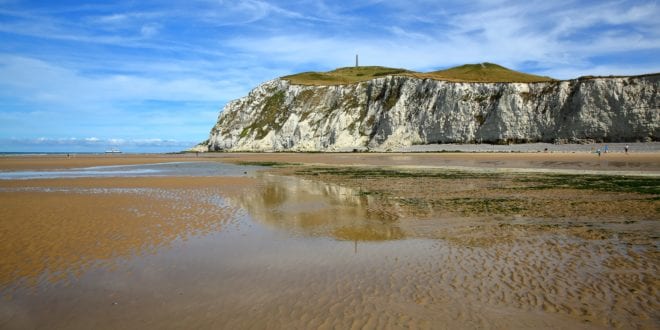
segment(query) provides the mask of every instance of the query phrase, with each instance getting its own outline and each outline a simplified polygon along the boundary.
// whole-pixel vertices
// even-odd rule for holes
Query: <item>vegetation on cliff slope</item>
[[[467,82],[537,82],[550,81],[555,80],[549,77],[533,75],[515,71],[493,63],[482,63],[480,64],[468,64],[448,69],[426,73],[416,74],[416,76],[440,80]]]
[[[414,72],[403,69],[390,68],[377,66],[363,66],[359,67],[348,67],[336,69],[328,72],[306,72],[282,77],[282,79],[287,80],[294,84],[303,85],[335,85],[350,84],[373,79],[379,77],[390,75],[398,75],[406,73],[412,73]]]
[[[350,67],[341,68],[327,72],[306,72],[282,77],[282,79],[290,81],[292,84],[303,85],[336,85],[351,84],[369,80],[383,76],[394,75],[417,77],[418,78],[462,82],[533,82],[552,81],[552,78],[528,74],[509,69],[496,64],[488,63],[483,63],[479,64],[468,64],[444,70],[436,71],[425,73],[411,71],[403,69],[374,66]]]

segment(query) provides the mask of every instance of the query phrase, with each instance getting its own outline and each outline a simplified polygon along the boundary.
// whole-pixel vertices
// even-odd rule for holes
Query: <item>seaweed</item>
[[[618,192],[630,192],[644,194],[651,194],[656,195],[660,194],[660,178],[652,177],[630,176],[598,175],[582,175],[560,174],[549,174],[541,176],[529,176],[517,179],[519,181],[533,184],[527,189],[545,189],[566,188]]]

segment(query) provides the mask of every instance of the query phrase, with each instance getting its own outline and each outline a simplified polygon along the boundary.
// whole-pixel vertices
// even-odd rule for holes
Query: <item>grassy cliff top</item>
[[[460,82],[531,82],[554,81],[552,78],[528,74],[509,69],[496,64],[488,63],[483,63],[479,64],[468,64],[444,70],[436,71],[425,73],[411,71],[402,69],[374,66],[346,67],[327,72],[306,72],[282,77],[282,79],[290,81],[292,84],[305,85],[335,85],[350,84],[368,80],[379,77],[391,75],[411,76],[411,77]]]
[[[480,64],[468,64],[448,69],[419,74],[420,76],[433,79],[441,80],[458,81],[481,82],[535,82],[550,81],[555,80],[549,77],[528,74],[512,70],[496,64],[490,63],[482,63]]]
[[[282,77],[282,79],[289,80],[292,84],[311,85],[332,85],[349,84],[364,81],[383,76],[392,75],[398,75],[406,73],[410,74],[414,72],[403,69],[390,68],[377,66],[361,66],[357,67],[350,67],[340,68],[326,72],[306,72]]]

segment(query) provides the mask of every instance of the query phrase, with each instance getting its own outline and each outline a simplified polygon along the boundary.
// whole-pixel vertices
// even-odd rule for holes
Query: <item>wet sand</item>
[[[128,257],[152,252],[168,245],[174,240],[219,230],[228,221],[235,210],[215,204],[215,200],[203,197],[221,185],[225,193],[251,182],[248,178],[129,178],[95,179],[74,180],[31,180],[27,182],[14,181],[0,182],[2,242],[3,258],[0,264],[0,285],[7,285],[17,280],[25,281],[27,285],[36,285],[38,280],[55,282],[80,275],[87,268],[101,265],[111,268],[117,257]]]
[[[72,154],[68,157],[65,155],[40,155],[18,156],[13,155],[7,156],[0,156],[0,171],[33,170],[51,170],[71,168],[79,168],[99,166],[132,165],[170,162],[193,161],[200,159],[196,154],[191,153],[189,154],[122,154],[118,155],[114,154],[100,155]]]
[[[562,187],[539,187],[543,173],[473,171],[455,176],[446,166],[488,169],[499,168],[586,171],[606,171],[612,175],[632,170],[656,177],[660,167],[658,155],[608,155],[600,159],[593,155],[569,154],[210,154],[198,158],[193,155],[159,156],[12,157],[0,159],[0,170],[51,169],[174,161],[271,162],[302,163],[309,165],[271,169],[253,176],[73,178],[32,180],[0,180],[0,249],[4,255],[0,263],[0,328],[18,328],[354,328],[657,328],[660,321],[659,232],[660,207],[657,194]],[[349,172],[358,169],[382,168],[394,165],[392,171],[423,171],[396,177],[391,173]]]
[[[64,155],[52,156],[0,157],[0,171],[35,169],[47,170],[80,167],[141,164],[168,162],[194,161],[249,162],[269,162],[292,163],[315,165],[353,165],[443,167],[469,167],[507,169],[525,169],[595,171],[627,171],[660,175],[660,153],[615,153],[603,154],[599,157],[590,153],[202,153],[198,155],[192,154],[162,155],[77,155],[69,159]]]
[[[532,169],[551,171],[566,170],[577,172],[582,171],[606,171],[610,172],[623,171],[660,175],[660,153],[646,154],[609,154],[599,157],[593,154],[583,153],[479,153],[383,153],[347,154],[343,153],[331,154],[291,154],[283,153],[261,154],[248,154],[220,154],[216,156],[224,161],[243,162],[272,162],[295,163],[318,165],[348,165],[397,166],[443,168],[515,169],[521,170]]]

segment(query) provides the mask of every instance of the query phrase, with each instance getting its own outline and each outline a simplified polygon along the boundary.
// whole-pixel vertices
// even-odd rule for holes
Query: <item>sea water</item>
[[[156,176],[238,176],[253,172],[262,168],[257,166],[247,166],[227,164],[215,162],[170,162],[166,163],[145,164],[133,165],[123,165],[101,166],[79,168],[47,170],[0,171],[0,180],[18,180],[41,179],[72,178],[99,177],[133,177]]]

